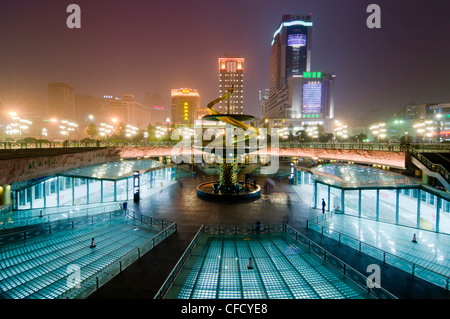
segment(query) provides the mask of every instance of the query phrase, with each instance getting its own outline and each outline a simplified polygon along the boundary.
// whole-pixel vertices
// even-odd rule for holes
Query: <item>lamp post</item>
[[[440,131],[441,123],[442,114],[441,113],[437,113],[435,116],[436,120],[436,141],[439,142],[441,141]]]
[[[75,130],[78,126],[76,123],[70,122],[66,120],[63,120],[61,121],[62,125],[60,125],[61,133],[63,135],[67,135],[67,142],[69,142],[70,138],[70,132],[76,131]]]
[[[18,117],[16,112],[9,112],[9,114],[14,121],[16,121],[17,122],[10,123],[7,127],[7,133],[11,134],[19,133],[19,139],[22,140],[22,134],[24,130],[28,129],[32,122],[28,120],[24,119],[19,116]]]

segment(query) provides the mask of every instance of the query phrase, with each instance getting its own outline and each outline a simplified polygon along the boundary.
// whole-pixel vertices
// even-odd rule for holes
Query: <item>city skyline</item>
[[[350,1],[342,1],[336,4],[331,1],[289,1],[267,2],[246,1],[237,11],[232,4],[222,11],[215,10],[216,2],[193,1],[188,4],[176,1],[169,4],[138,1],[127,2],[77,1],[81,9],[81,29],[71,30],[66,27],[66,3],[47,1],[32,3],[25,1],[8,1],[1,4],[0,40],[4,48],[0,55],[0,101],[5,109],[16,106],[30,96],[44,97],[49,82],[62,82],[73,86],[76,93],[94,96],[133,94],[139,102],[143,101],[146,93],[159,93],[164,99],[166,106],[170,106],[170,90],[175,87],[195,87],[203,97],[202,104],[217,98],[217,59],[225,52],[239,52],[246,60],[246,69],[244,107],[250,115],[261,116],[258,92],[269,87],[269,72],[270,42],[283,14],[311,14],[314,25],[312,30],[314,54],[311,61],[311,69],[335,73],[337,77],[335,114],[337,118],[350,114],[363,117],[375,109],[381,112],[392,112],[393,108],[410,103],[445,103],[450,101],[450,94],[447,89],[450,83],[450,76],[445,72],[450,66],[447,58],[450,48],[446,35],[450,30],[444,19],[447,3],[435,1],[423,6],[417,1],[408,1],[407,5],[395,4],[384,1],[377,1],[381,8],[381,29],[369,29],[366,25],[368,1],[355,4]]]

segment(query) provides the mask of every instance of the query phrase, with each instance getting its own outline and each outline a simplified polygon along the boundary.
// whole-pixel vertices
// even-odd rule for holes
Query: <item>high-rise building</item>
[[[219,58],[219,96],[225,94],[233,85],[234,91],[230,98],[230,107],[227,111],[227,101],[221,101],[219,104],[219,112],[233,114],[243,114],[243,104],[244,88],[243,84],[244,62],[245,59],[236,55],[224,55],[224,57]]]
[[[147,92],[144,100],[142,104],[149,106],[150,110],[150,116],[152,125],[167,123],[167,120],[171,118],[170,110],[170,106],[167,107],[162,96],[157,92],[151,94]]]
[[[270,94],[272,96],[278,93],[280,89],[287,85],[290,77],[294,75],[300,75],[306,71],[310,71],[311,57],[311,30],[312,26],[311,15],[283,15],[282,19],[278,27],[273,36],[272,46],[272,50],[270,58],[269,84]]]
[[[150,115],[151,111],[149,107],[139,103],[134,100],[134,95],[128,94],[123,94],[122,97],[104,96],[103,102],[107,109],[110,117],[116,121],[121,122],[125,124],[132,125],[142,129],[147,128],[147,127],[151,120]]]
[[[48,83],[48,112],[50,117],[65,120],[75,120],[75,98],[74,89],[72,86],[62,83]]]
[[[193,89],[185,88],[178,89],[171,89],[171,119],[172,123],[177,124],[193,124],[198,117],[198,112],[200,109],[200,96],[197,90]]]
[[[273,36],[272,49],[270,60],[269,89],[269,96],[262,106],[262,114],[264,119],[278,119],[283,121],[289,119],[300,125],[322,125],[326,128],[334,115],[334,90],[335,74],[320,72],[311,72],[311,33],[312,27],[311,14],[307,15],[284,15],[278,27]]]

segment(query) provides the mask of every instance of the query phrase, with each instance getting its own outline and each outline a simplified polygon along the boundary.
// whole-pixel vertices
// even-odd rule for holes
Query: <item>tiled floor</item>
[[[104,271],[109,265],[116,263],[128,253],[150,239],[162,230],[158,227],[151,227],[126,217],[124,213],[119,213],[110,220],[108,215],[103,220],[51,233],[9,243],[8,237],[2,237],[3,242],[0,247],[0,296],[4,298],[25,299],[47,299],[60,298],[74,286],[71,280],[73,276],[73,269],[78,269],[80,284]],[[93,237],[96,248],[89,248]]]
[[[259,200],[241,203],[224,202],[220,203],[199,199],[196,194],[195,189],[196,185],[214,178],[197,173],[196,178],[184,178],[182,182],[171,186],[156,194],[137,203],[129,203],[131,209],[155,218],[177,221],[177,232],[168,238],[149,253],[142,257],[139,264],[134,264],[124,271],[124,275],[116,277],[90,296],[91,299],[114,298],[154,298],[175,265],[199,229],[203,225],[254,225],[257,220],[261,221],[264,225],[285,223],[311,238],[330,252],[356,269],[361,273],[365,273],[368,264],[376,263],[380,261],[361,256],[358,252],[336,244],[333,240],[306,229],[306,221],[322,214],[320,210],[311,209],[302,199],[305,194],[298,194],[293,186],[284,177],[281,181],[275,180],[275,193],[268,196],[263,195]],[[436,289],[435,285],[412,278],[410,274],[394,269],[386,270],[384,264],[379,264],[383,269],[382,275],[383,279],[382,283],[383,287],[400,298],[448,298],[447,293],[441,289]],[[266,296],[260,289],[244,291],[249,297],[262,298]],[[265,181],[264,177],[255,177],[258,183],[264,186]],[[250,277],[241,279],[245,281],[258,279]],[[226,276],[235,276],[230,273]]]
[[[205,235],[186,264],[185,268],[173,286],[166,298],[195,299],[221,299],[225,298],[242,299],[296,299],[300,298],[313,299],[354,299],[369,298],[367,291],[355,285],[342,275],[307,250],[286,233],[281,232],[274,234],[243,236],[221,235]],[[250,264],[254,269],[247,269]]]
[[[371,253],[369,245],[386,252],[390,255],[396,256],[416,265],[427,268],[439,274],[446,276],[450,276],[450,235],[390,224],[344,214],[334,214],[332,218],[326,220],[318,225],[311,227],[321,232],[322,225],[326,227],[324,233],[333,238],[338,238],[338,233],[342,233],[341,240],[342,243],[357,248],[360,240],[363,244],[363,250],[375,256],[376,252]],[[396,262],[396,266],[402,268],[406,271],[411,272],[412,266],[405,262]],[[415,233],[417,243],[411,242]],[[419,272],[421,267],[417,267],[415,271]],[[378,255],[382,259],[382,254],[378,251]],[[385,258],[388,262],[394,258]],[[327,229],[335,232],[333,233],[328,232]]]

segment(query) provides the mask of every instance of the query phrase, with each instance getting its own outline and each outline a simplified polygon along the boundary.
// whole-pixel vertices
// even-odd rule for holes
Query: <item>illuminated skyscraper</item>
[[[310,71],[311,57],[311,30],[312,26],[311,15],[283,15],[282,19],[279,26],[273,35],[272,46],[272,51],[270,59],[270,72],[269,81],[270,95],[272,96],[278,93],[284,86],[288,85],[289,78],[293,75],[300,75],[306,71]]]
[[[320,72],[311,72],[311,35],[312,27],[311,14],[307,15],[284,15],[273,36],[272,49],[270,60],[269,89],[269,97],[264,103],[262,107],[263,118],[270,119],[288,120],[299,125],[322,125],[326,128],[334,116],[334,90],[335,74]]]
[[[232,85],[234,88],[234,92],[230,98],[230,107],[229,114],[243,114],[243,96],[244,88],[243,84],[244,62],[244,58],[234,55],[226,55],[219,59],[219,96],[223,95]],[[223,113],[227,113],[227,101],[221,101],[219,104],[219,112]]]
[[[194,124],[194,122],[197,118],[200,107],[200,96],[197,90],[193,89],[185,88],[179,89],[172,89],[171,94],[171,119],[174,124]]]

